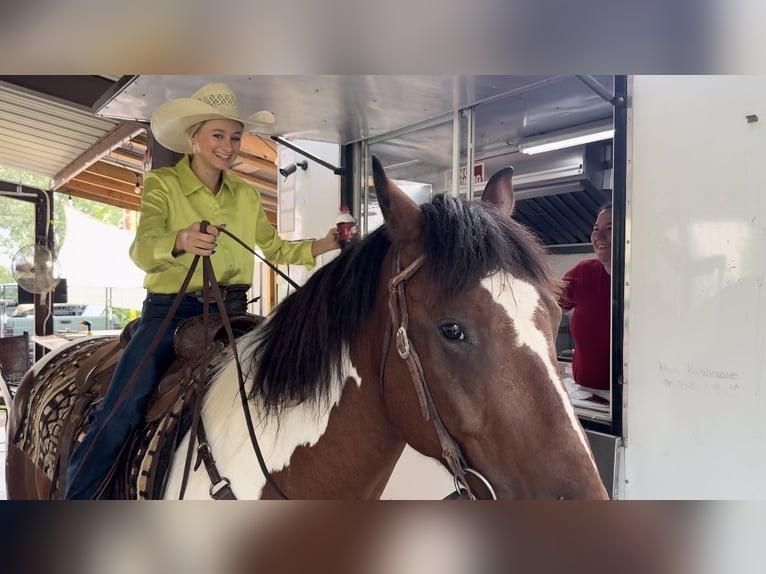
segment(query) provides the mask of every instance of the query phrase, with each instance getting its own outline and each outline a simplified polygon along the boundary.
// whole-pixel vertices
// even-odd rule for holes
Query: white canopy
[[[129,248],[134,238],[134,232],[121,229],[99,221],[69,205],[65,205],[66,233],[58,258],[61,276],[67,279],[68,290],[83,288],[120,288],[120,292],[126,293],[126,288],[135,294],[130,297],[132,304],[126,306],[139,308],[144,295],[142,287],[144,272],[133,263],[129,256]],[[114,306],[123,306],[114,301]]]

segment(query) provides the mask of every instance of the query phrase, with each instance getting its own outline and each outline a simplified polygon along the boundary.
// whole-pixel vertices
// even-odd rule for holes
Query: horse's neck
[[[344,368],[345,379],[333,384],[328,404],[321,407],[305,404],[285,409],[280,416],[264,415],[260,408],[250,402],[259,446],[275,481],[289,498],[375,498],[381,495],[405,444],[396,434],[386,417],[375,370],[371,365],[355,368],[353,364],[370,363],[357,357]],[[270,488],[264,489],[266,482],[251,444],[238,392],[236,368],[232,363],[218,374],[206,397],[203,414],[208,439],[220,474],[230,480],[236,496],[242,500],[275,496]],[[210,481],[203,467],[190,476],[185,498],[209,498]],[[188,436],[176,453],[166,494],[170,498],[178,496]]]
[[[276,474],[275,479],[288,496],[298,498],[323,499],[378,499],[385,488],[404,447],[404,442],[391,425],[385,414],[377,380],[361,374],[361,378],[349,378],[346,383],[340,401],[333,410],[322,438],[310,448],[303,447],[296,449],[288,470]]]

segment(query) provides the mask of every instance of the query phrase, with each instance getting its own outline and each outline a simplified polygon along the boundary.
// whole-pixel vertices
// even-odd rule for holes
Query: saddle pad
[[[66,461],[58,460],[59,452],[68,456],[82,439],[87,428],[89,416],[104,393],[114,367],[113,360],[102,364],[100,354],[105,357],[103,345],[116,344],[115,338],[99,337],[80,341],[60,350],[36,373],[27,404],[26,417],[20,424],[14,443],[53,482],[61,482],[58,474],[66,469]],[[206,361],[204,353],[197,353],[195,364],[176,360],[166,372],[157,388],[162,391],[164,381],[167,394],[155,393],[150,401],[167,396],[164,408],[155,408],[151,420],[145,420],[130,436],[110,474],[109,483],[104,491],[109,498],[128,499],[154,499],[163,497],[166,476],[173,458],[177,441],[187,432],[191,424],[186,398],[192,380],[199,380],[198,371],[205,361],[208,375],[225,356],[225,347],[221,343],[209,349],[216,354]],[[255,327],[259,321],[247,320],[235,336]],[[61,485],[55,483],[50,493],[55,496]],[[94,386],[92,374],[99,380]]]
[[[109,338],[93,338],[80,341],[59,351],[35,376],[35,383],[31,389],[25,419],[19,424],[19,431],[15,439],[15,445],[21,450],[45,473],[48,478],[53,479],[59,440],[64,422],[68,419],[78,394],[76,390],[76,380],[79,368],[84,363],[105,344],[113,340]]]

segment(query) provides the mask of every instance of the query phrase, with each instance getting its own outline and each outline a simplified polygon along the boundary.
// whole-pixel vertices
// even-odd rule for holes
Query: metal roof
[[[138,210],[140,206],[146,150],[150,142],[145,123],[102,117],[94,113],[92,106],[115,81],[101,76],[0,76],[0,165],[51,178],[53,189],[58,192],[132,210]],[[265,209],[273,216],[276,211],[276,144],[247,134],[243,139],[242,152],[232,171],[261,190]]]
[[[237,93],[241,111],[248,114],[258,110],[269,110],[275,115],[276,124],[261,127],[263,135],[279,135],[287,139],[303,139],[343,144],[375,138],[437,118],[450,118],[453,112],[470,105],[484,104],[490,107],[493,101],[510,99],[515,106],[503,108],[503,115],[510,114],[478,135],[482,139],[515,139],[555,130],[604,117],[611,111],[610,105],[574,76],[548,75],[347,75],[165,76],[142,75],[123,77],[94,106],[96,113],[109,118],[147,122],[153,110],[168,99],[187,97],[207,82],[225,81]],[[611,80],[611,76],[600,76],[604,84]]]
[[[187,95],[208,81],[226,81],[238,94],[243,112],[269,108],[275,115],[274,135],[344,144],[371,138],[380,161],[389,166],[419,163],[406,169],[410,179],[424,181],[452,168],[452,145],[434,145],[434,137],[452,144],[451,120],[455,111],[471,104],[476,106],[475,155],[490,169],[493,155],[509,149],[513,155],[502,160],[517,166],[519,177],[525,173],[516,147],[530,138],[612,117],[612,105],[590,84],[597,83],[608,94],[613,76],[582,77],[553,75],[541,76],[125,76],[117,79],[100,76],[0,76],[0,164],[53,178],[53,190],[129,209],[139,209],[145,153],[151,139],[146,129],[150,112],[164,100]],[[549,245],[583,242],[589,234],[593,212],[605,193],[581,185],[575,190],[548,193],[551,197],[534,197],[518,203],[518,217],[531,225]],[[275,215],[277,182],[276,145],[265,132],[262,136],[244,135],[241,153],[232,171],[262,190],[265,209]],[[432,126],[428,130],[412,131],[426,124]]]
[[[91,112],[38,96],[5,83],[0,83],[0,164],[55,179],[75,159],[121,124],[117,121],[96,116]]]

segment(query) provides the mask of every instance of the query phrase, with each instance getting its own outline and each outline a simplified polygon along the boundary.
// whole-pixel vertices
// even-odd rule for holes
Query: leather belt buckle
[[[229,295],[236,296],[241,293],[243,297],[250,286],[244,285],[222,286],[218,285],[221,293],[222,300],[225,301],[229,298]],[[203,304],[205,302],[204,291],[197,291],[188,294],[196,299]],[[215,297],[211,289],[208,301],[215,304]]]
[[[201,303],[205,303],[206,299],[204,295],[204,291],[199,291],[191,293],[190,292],[190,296],[194,297],[197,301]],[[209,303],[214,303],[216,302],[214,294],[211,289],[210,295],[207,299]],[[226,298],[226,291],[222,288],[221,290],[222,299],[225,300]]]

